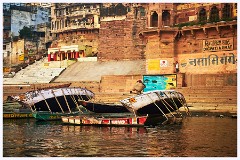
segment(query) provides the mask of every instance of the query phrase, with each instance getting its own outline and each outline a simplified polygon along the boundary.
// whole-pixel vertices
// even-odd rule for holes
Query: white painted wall
[[[46,9],[39,7],[37,11],[37,14],[34,14],[30,12],[16,10],[12,10],[11,23],[11,31],[13,34],[13,36],[17,36],[19,35],[19,31],[25,26],[29,27],[29,26],[33,25],[36,26],[38,24],[44,23],[48,22],[49,11]]]

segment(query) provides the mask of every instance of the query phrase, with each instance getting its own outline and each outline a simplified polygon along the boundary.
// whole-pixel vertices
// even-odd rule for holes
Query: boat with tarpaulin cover
[[[21,104],[28,107],[33,111],[48,111],[52,113],[54,112],[58,112],[63,113],[67,111],[71,113],[73,109],[78,107],[79,103],[79,101],[87,101],[93,98],[95,94],[91,91],[86,89],[87,88],[73,87],[65,87],[63,88],[53,88],[37,90],[26,92],[26,93],[14,96],[11,96],[13,100],[17,101]]]

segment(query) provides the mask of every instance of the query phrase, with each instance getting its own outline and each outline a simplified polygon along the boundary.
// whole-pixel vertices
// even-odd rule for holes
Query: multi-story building
[[[92,3],[88,4],[76,3],[57,3],[52,5],[51,10],[51,32],[55,38],[51,46],[48,50],[49,61],[55,61],[68,59],[88,56],[92,56],[97,54],[98,46],[98,37],[100,25],[99,19],[100,13],[100,4],[96,4]]]
[[[146,71],[147,75],[176,75],[172,78],[176,80],[178,73],[184,80],[180,83],[211,85],[212,81],[211,75],[222,74],[222,78],[213,84],[227,83],[227,79],[231,78],[228,82],[236,83],[237,41],[237,3],[142,3],[110,3],[98,4],[92,3],[88,4],[80,3],[56,3],[51,6],[51,31],[48,35],[53,41],[48,51],[48,61],[58,61],[81,57],[97,55],[98,60],[102,61],[117,60],[135,60],[139,59],[146,60]],[[178,64],[180,72],[176,73],[176,64]],[[200,81],[195,81],[196,77],[200,77]],[[7,26],[3,28],[7,31]]]
[[[123,4],[119,3],[117,4],[103,4],[101,11],[100,18],[101,24],[99,33],[99,37],[98,60],[102,61],[115,60],[130,60],[145,59],[144,51],[145,45],[139,37],[139,32],[146,27],[146,19],[144,6],[148,4],[139,4],[127,3]]]
[[[179,64],[179,70],[183,77],[183,83],[190,85],[231,85],[236,84],[237,62],[237,10],[237,5],[233,3],[209,3],[205,4],[199,3],[175,4],[169,4],[154,3],[147,5],[146,9],[147,15],[147,27],[139,33],[140,36],[146,44],[145,57],[146,55],[146,66],[147,74],[176,74],[175,64]],[[222,75],[218,78],[213,79],[213,75],[218,75]],[[226,84],[230,82],[233,84]]]
[[[4,3],[3,6],[4,32],[3,30],[3,49],[4,65],[7,66],[18,65],[16,64],[22,63],[26,60],[28,60],[30,55],[35,55],[41,52],[46,52],[46,44],[47,42],[46,37],[47,39],[50,33],[45,35],[47,28],[43,31],[37,30],[40,29],[36,26],[43,26],[47,27],[47,23],[49,22],[50,8],[46,8],[41,7],[38,3],[33,4],[27,3]],[[24,27],[28,27],[32,29],[34,34],[34,39],[27,40],[25,39],[24,43],[19,37],[19,31]]]

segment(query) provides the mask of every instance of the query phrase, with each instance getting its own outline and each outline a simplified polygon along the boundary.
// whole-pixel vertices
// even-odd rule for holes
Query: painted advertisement
[[[219,73],[224,72],[222,73],[231,72],[236,72],[237,68],[237,51],[226,51],[222,52],[213,52],[215,53],[210,52],[202,54],[203,53],[195,54],[189,54],[179,55],[180,68],[180,72],[183,73],[196,73],[194,72],[201,73]]]
[[[158,58],[156,59],[147,59],[146,61],[147,71],[146,69],[148,75],[149,74],[168,74],[172,72],[173,74],[174,65],[173,67],[174,59],[172,58],[166,58],[162,59]]]
[[[174,74],[170,74],[166,75],[147,75],[143,76],[143,83],[144,83],[146,87],[143,92],[145,92],[155,90],[165,90],[172,89],[176,88],[177,81],[176,80],[176,75]]]

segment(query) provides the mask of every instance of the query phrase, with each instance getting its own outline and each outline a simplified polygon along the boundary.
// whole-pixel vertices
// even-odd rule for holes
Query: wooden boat
[[[81,115],[83,114],[76,116],[62,116],[62,121],[64,124],[79,125],[88,125],[107,126],[132,126],[130,127],[152,126],[170,124],[177,123],[181,123],[182,117],[167,115],[167,117],[166,117],[162,115],[151,115],[141,116],[137,116],[131,113],[131,114],[128,113],[122,114],[113,113],[108,115],[107,114],[97,115],[98,114],[92,115]]]
[[[3,101],[3,117],[4,119],[8,119],[25,118],[33,118],[31,109],[27,108],[24,108],[23,106],[16,102],[9,101],[5,101],[4,103]]]
[[[78,103],[82,100],[87,101],[93,98],[94,97],[94,93],[84,88],[75,87],[77,88],[75,88],[66,87],[62,88],[53,88],[38,90],[31,91],[20,95],[15,96],[11,96],[14,100],[19,102],[21,104],[28,107],[33,111],[41,111],[58,112],[65,113],[63,112],[67,111],[71,112],[72,109],[78,107]]]
[[[129,110],[127,108],[120,104],[116,104],[102,103],[98,103],[87,101],[89,102],[83,101],[80,102],[80,103],[83,107],[92,112],[97,113],[129,113]]]
[[[119,101],[128,109],[128,110],[137,115],[145,115],[149,114],[156,115],[163,115],[176,111],[181,107],[186,105],[186,102],[184,96],[179,92],[172,90],[154,90],[156,91],[151,91],[143,93],[139,95],[136,95]]]
[[[32,114],[35,119],[38,120],[42,120],[46,121],[51,120],[61,120],[61,117],[64,116],[71,116],[78,115],[79,113],[79,112],[63,113],[52,113],[48,111],[34,111]]]
[[[16,119],[21,118],[33,118],[32,111],[30,110],[27,110],[23,111],[19,111],[5,112],[4,110],[3,114],[3,118],[6,119],[14,119],[18,118]]]
[[[62,121],[64,124],[81,125],[90,125],[107,126],[144,126],[145,123],[147,119],[147,116],[135,117],[136,116],[126,117],[114,117],[116,118],[110,117],[106,117],[102,118],[85,116],[64,116],[62,117]]]

